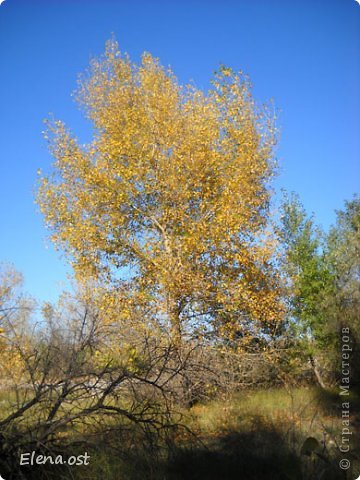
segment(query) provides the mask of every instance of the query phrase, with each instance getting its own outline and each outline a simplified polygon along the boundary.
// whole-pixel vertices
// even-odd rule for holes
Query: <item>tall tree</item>
[[[139,66],[120,54],[116,42],[109,41],[104,56],[91,62],[90,72],[80,79],[77,97],[94,127],[94,138],[87,146],[81,146],[60,121],[50,125],[50,145],[55,160],[53,175],[42,177],[38,198],[39,203],[55,242],[68,253],[79,277],[97,277],[113,286],[121,300],[123,315],[129,315],[139,306],[162,322],[169,322],[175,339],[180,339],[191,326],[202,324],[204,328],[225,332],[253,332],[256,325],[268,329],[281,317],[277,276],[272,264],[273,246],[266,233],[269,198],[269,182],[274,172],[273,149],[275,138],[274,120],[265,108],[259,109],[253,101],[249,80],[223,67],[213,80],[213,86],[207,94],[191,86],[180,86],[171,70],[162,68],[157,59],[145,53]]]

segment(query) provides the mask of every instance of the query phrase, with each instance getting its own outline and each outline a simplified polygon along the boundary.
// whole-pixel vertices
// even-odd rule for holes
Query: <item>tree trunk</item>
[[[171,326],[171,337],[173,342],[175,346],[180,347],[182,340],[182,336],[180,320],[180,313],[178,303],[174,297],[170,294],[168,294],[167,309]]]
[[[314,375],[319,385],[322,389],[326,389],[326,385],[323,380],[322,376],[318,367],[316,359],[311,355],[310,357],[310,361]]]

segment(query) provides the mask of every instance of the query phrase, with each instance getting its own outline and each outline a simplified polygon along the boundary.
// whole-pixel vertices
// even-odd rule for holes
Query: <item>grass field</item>
[[[155,446],[130,424],[120,427],[115,424],[86,426],[86,436],[82,438],[83,431],[63,431],[64,438],[76,437],[80,444],[71,454],[76,455],[89,451],[90,465],[67,468],[47,467],[45,476],[43,466],[34,466],[25,470],[25,478],[30,480],[34,478],[88,480],[229,480],[237,479],[250,480],[270,479],[275,480],[355,480],[360,472],[359,412],[360,408],[359,398],[354,394],[345,399],[350,402],[352,439],[351,452],[345,455],[339,452],[342,437],[341,408],[344,398],[334,392],[302,387],[294,389],[277,388],[239,393],[230,398],[193,406],[190,410],[184,410],[182,421],[184,427],[176,429],[172,437]],[[344,456],[352,461],[350,469],[343,472],[339,467],[339,462]],[[6,402],[2,392],[0,400],[0,411],[3,416]],[[86,448],[80,441],[86,438]]]
[[[186,424],[196,436],[180,430],[174,438],[174,443],[166,448],[158,455],[142,446],[141,442],[131,442],[115,448],[116,436],[111,449],[111,442],[106,442],[93,451],[90,467],[78,467],[74,474],[78,479],[138,480],[148,479],[161,480],[230,480],[234,479],[309,480],[356,479],[360,471],[360,457],[359,442],[356,438],[359,407],[359,400],[355,395],[351,397],[353,438],[350,455],[352,466],[347,472],[339,469],[339,462],[342,457],[338,447],[341,441],[341,398],[334,393],[321,391],[315,388],[300,388],[292,390],[277,389],[239,394],[230,399],[195,406],[185,414]],[[310,437],[316,439],[309,442],[303,443]]]

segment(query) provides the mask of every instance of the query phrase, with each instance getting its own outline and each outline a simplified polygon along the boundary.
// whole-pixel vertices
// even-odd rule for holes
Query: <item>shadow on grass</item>
[[[255,419],[254,428],[250,431],[229,431],[216,438],[210,448],[195,448],[178,450],[166,466],[164,479],[171,480],[260,480],[264,479],[279,480],[343,480],[347,478],[335,462],[314,456],[301,455],[295,446],[291,449],[288,439],[284,439],[276,430],[262,423],[261,420]]]
[[[301,480],[301,463],[298,457],[288,449],[276,432],[263,429],[251,432],[229,432],[218,438],[211,449],[190,449],[178,451],[166,467],[170,479],[208,480],[257,479],[263,479],[267,478],[283,480],[292,479]]]
[[[23,472],[26,480],[39,479],[60,479],[151,480],[261,480],[265,479],[278,480],[353,480],[340,470],[336,461],[314,455],[308,456],[300,454],[297,433],[294,428],[292,436],[285,435],[270,423],[264,422],[262,417],[255,415],[250,423],[220,432],[210,438],[206,437],[206,447],[198,441],[186,442],[181,448],[177,443],[162,451],[147,449],[141,443],[140,438],[136,438],[128,431],[128,439],[115,429],[102,438],[98,437],[99,443],[94,447],[94,443],[89,451],[92,459],[89,467],[79,467],[70,471],[65,468],[48,468],[46,474],[42,467],[34,467]],[[9,478],[5,476],[6,480],[20,478],[14,476]],[[132,447],[126,448],[126,443]],[[71,452],[76,455],[81,452]]]

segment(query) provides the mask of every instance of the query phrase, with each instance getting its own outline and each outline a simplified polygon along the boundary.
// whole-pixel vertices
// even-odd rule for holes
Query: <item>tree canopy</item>
[[[249,79],[223,66],[215,76],[210,90],[206,93],[191,86],[181,86],[170,69],[163,68],[157,59],[145,52],[140,65],[133,64],[128,57],[120,54],[116,42],[109,41],[104,56],[92,61],[89,72],[80,79],[77,98],[94,127],[93,141],[82,146],[61,121],[50,125],[49,141],[55,160],[53,174],[41,178],[38,200],[53,239],[70,257],[79,277],[100,279],[116,289],[117,299],[121,298],[123,315],[130,315],[134,309],[142,308],[150,315],[171,324],[175,335],[181,336],[191,325],[200,324],[213,330],[253,332],[254,325],[268,328],[278,321],[282,313],[277,274],[273,266],[274,245],[267,231],[271,180],[275,167],[273,149],[276,140],[274,119],[266,108],[259,108],[253,100]]]

